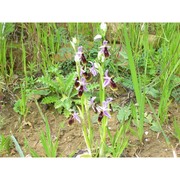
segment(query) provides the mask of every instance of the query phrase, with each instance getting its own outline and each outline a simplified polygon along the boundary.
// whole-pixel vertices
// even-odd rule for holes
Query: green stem
[[[100,131],[101,140],[99,153],[99,157],[104,157],[105,155],[106,141],[107,126],[107,119],[108,121],[107,117],[103,117],[102,121],[102,125]]]

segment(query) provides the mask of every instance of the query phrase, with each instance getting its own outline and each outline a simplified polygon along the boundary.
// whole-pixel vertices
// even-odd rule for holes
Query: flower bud
[[[107,31],[107,27],[106,23],[101,23],[100,28],[101,29],[105,32]]]

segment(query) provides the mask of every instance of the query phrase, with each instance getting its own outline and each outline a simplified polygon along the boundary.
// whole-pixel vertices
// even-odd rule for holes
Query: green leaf
[[[63,107],[64,102],[60,100],[56,101],[54,105],[55,109],[57,109]]]
[[[159,123],[160,122],[154,121],[153,120],[152,126],[149,128],[153,131],[158,132],[162,132],[162,129]]]
[[[11,134],[11,138],[15,145],[15,147],[20,156],[21,157],[25,157],[21,148],[15,137],[12,135]]]
[[[59,97],[57,96],[46,96],[48,97],[44,97],[42,101],[42,104],[49,104],[57,102],[59,99]]]
[[[152,87],[146,87],[145,90],[145,94],[151,95],[153,98],[158,98],[160,94],[159,91]]]
[[[66,92],[69,97],[71,93],[74,85],[74,80],[75,82],[74,78],[75,80],[75,73],[71,73],[73,74],[69,74],[65,81],[65,92]]]
[[[119,111],[118,110],[117,119],[121,122],[128,120],[129,116],[131,115],[131,111],[129,106],[123,106],[125,107],[121,107]]]

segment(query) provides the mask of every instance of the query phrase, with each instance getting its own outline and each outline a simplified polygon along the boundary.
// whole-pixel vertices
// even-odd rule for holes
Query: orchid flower
[[[78,92],[78,96],[80,96],[81,97],[84,91],[88,91],[87,90],[86,84],[87,86],[86,80],[83,76],[80,81],[76,81],[79,82],[79,86],[77,88]]]
[[[100,114],[99,113],[98,121],[101,122],[102,118],[105,116],[109,118],[111,118],[111,116],[108,111],[112,110],[108,108],[109,103],[112,101],[112,98],[107,98],[106,101],[105,100],[102,104],[102,106],[98,106],[97,109]]]
[[[80,60],[81,60],[83,64],[86,64],[87,62],[83,52],[83,47],[81,46],[78,47],[78,52],[76,54],[75,59],[76,61],[77,57],[76,56],[78,56]]]
[[[111,81],[111,77],[108,76],[108,69],[107,71],[106,69],[105,74],[104,81],[105,79],[103,86],[105,87],[109,85]]]
[[[81,122],[81,121],[79,117],[78,113],[74,112],[69,119],[68,124],[71,125],[73,124],[76,119],[80,124]]]
[[[92,73],[93,76],[96,76],[97,75],[97,71],[94,63],[90,62],[92,65],[92,66],[93,67],[89,68],[91,73]]]
[[[95,112],[97,113],[97,111],[94,101],[96,98],[97,97],[92,97],[89,102],[89,107],[93,107],[92,108],[94,111]]]
[[[105,79],[103,86],[105,87],[109,85],[111,86],[109,87],[113,90],[117,90],[117,86],[115,82],[113,81],[112,77],[109,77],[108,74],[108,69],[107,71],[106,69],[105,74],[104,81]]]
[[[108,41],[104,40],[103,43],[103,45],[99,48],[101,48],[100,52],[102,55],[103,53],[105,57],[109,57],[110,55],[110,54],[108,50],[110,47],[111,46],[107,46]]]

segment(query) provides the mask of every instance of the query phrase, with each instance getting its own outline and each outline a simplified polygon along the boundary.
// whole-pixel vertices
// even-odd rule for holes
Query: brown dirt
[[[3,106],[0,115],[4,119],[0,126],[0,134],[6,135],[13,134],[16,138],[22,148],[25,155],[28,156],[30,152],[28,150],[25,146],[24,142],[25,138],[29,141],[29,146],[35,150],[40,156],[45,156],[40,140],[40,135],[41,131],[45,131],[45,124],[42,119],[37,108],[36,104],[33,102],[28,102],[29,112],[26,119],[26,124],[19,123],[19,115],[13,111],[13,107],[10,102]],[[145,126],[145,131],[149,131],[147,135],[144,134],[144,145],[140,144],[137,138],[133,136],[129,131],[128,135],[130,139],[129,140],[129,145],[126,149],[123,154],[124,157],[173,157],[173,148],[179,158],[180,156],[180,148],[177,141],[172,134],[172,123],[170,123],[163,127],[171,143],[171,146],[168,146],[162,134],[159,134],[150,130],[149,124]],[[43,113],[47,116],[50,126],[53,139],[59,138],[58,157],[70,157],[79,150],[85,149],[86,148],[81,128],[81,124],[77,122],[70,127],[66,118],[62,115],[61,115],[51,107],[46,110],[45,106],[41,106]],[[116,113],[114,113],[112,117],[109,121],[109,126],[112,132],[115,132],[119,124],[116,117]],[[174,116],[179,117],[178,105],[174,104],[170,108],[170,119]],[[20,157],[16,151],[14,147],[9,154],[2,155],[5,157]],[[98,138],[98,123],[94,124],[95,132],[95,137]],[[60,130],[59,136],[57,135],[59,130]],[[120,102],[120,99],[115,100]]]
[[[24,145],[24,137],[28,140],[30,147],[34,149],[41,156],[45,156],[44,151],[40,142],[40,132],[45,130],[45,125],[40,115],[34,102],[31,102],[28,104],[30,111],[26,119],[26,124],[19,125],[18,121],[19,115],[13,111],[12,106],[7,104],[2,110],[1,115],[4,119],[4,124],[1,123],[1,134],[8,135],[12,133],[15,136],[23,150],[26,157],[29,153],[27,149]],[[53,138],[58,138],[59,140],[58,157],[68,157],[73,154],[79,150],[86,148],[82,134],[81,127],[77,122],[71,126],[68,126],[67,120],[63,116],[58,114],[53,108],[46,110],[44,107],[43,112],[48,118]],[[173,148],[168,146],[162,134],[159,135],[149,129],[149,126],[146,126],[144,131],[148,131],[148,135],[144,135],[144,143],[142,146],[139,142],[137,138],[130,133],[128,135],[130,136],[128,149],[125,150],[124,155],[126,157],[173,157]],[[167,134],[176,153],[179,158],[180,156],[180,147],[177,146],[177,140],[173,136],[170,129],[172,124],[167,125],[169,126],[164,127]],[[116,118],[116,114],[114,114],[109,122],[109,126],[114,133],[118,126]],[[6,157],[19,157],[14,147],[9,155],[3,155]],[[96,131],[96,138],[98,138],[98,124],[94,124]],[[56,137],[59,129],[60,129],[60,133],[59,137]],[[60,128],[60,124],[65,126]]]

